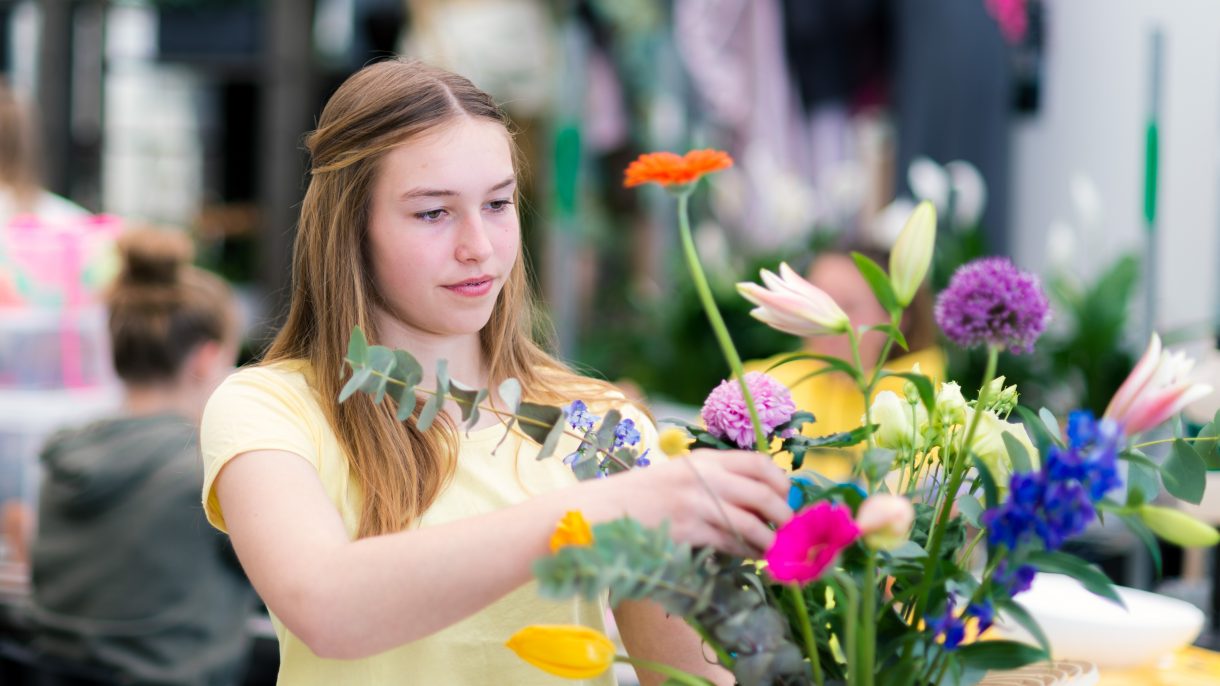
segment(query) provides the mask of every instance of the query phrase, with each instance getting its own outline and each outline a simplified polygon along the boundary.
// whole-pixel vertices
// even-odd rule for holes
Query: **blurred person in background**
[[[87,214],[86,210],[44,189],[39,174],[39,156],[38,133],[34,125],[30,107],[0,78],[0,227],[4,227],[16,215],[31,214],[48,221],[80,217]]]
[[[92,668],[122,684],[202,685],[239,683],[251,644],[244,628],[255,598],[226,539],[208,526],[197,497],[203,481],[197,431],[204,404],[210,393],[233,368],[240,340],[234,295],[219,277],[192,266],[193,246],[184,234],[171,230],[144,229],[128,232],[118,241],[123,269],[106,297],[114,365],[125,391],[122,415],[54,435],[42,452],[44,475],[39,502],[38,532],[32,546],[33,647],[49,665],[58,662]]]
[[[791,389],[793,400],[798,408],[815,414],[816,422],[805,426],[805,434],[819,436],[853,429],[862,425],[865,409],[862,396],[853,381],[841,372],[808,376],[824,367],[821,361],[805,359],[786,363],[767,372]],[[855,328],[889,323],[889,317],[856,267],[850,250],[826,250],[816,255],[805,276],[810,282],[827,293],[844,310]],[[909,352],[894,345],[883,362],[883,370],[895,372],[909,372],[916,369],[936,383],[944,379],[946,359],[936,340],[932,293],[924,283],[903,316],[900,328],[909,346]],[[809,452],[804,465],[832,478],[849,477],[853,466],[846,451]],[[815,336],[805,340],[801,351],[852,360],[849,335],[832,336]],[[866,369],[873,369],[883,350],[885,334],[871,330],[860,337],[860,356]],[[891,377],[879,382],[872,396],[887,389],[902,396],[905,379]],[[748,363],[745,371],[764,371],[792,353],[784,353],[765,360]],[[883,266],[888,263],[888,254],[872,248],[856,249]],[[791,457],[783,452],[777,459],[786,468]]]

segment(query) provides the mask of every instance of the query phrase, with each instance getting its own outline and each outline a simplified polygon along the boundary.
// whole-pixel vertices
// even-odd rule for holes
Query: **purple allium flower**
[[[935,307],[935,319],[949,339],[963,348],[970,348],[985,344],[1005,347],[1016,353],[1031,351],[1034,341],[1041,335],[1050,319],[1049,304],[1036,276],[1019,269],[1007,258],[984,258],[963,265],[954,274],[948,287],[940,294]]]
[[[708,432],[721,439],[725,439],[742,448],[754,448],[755,436],[749,412],[736,379],[722,381],[709,395],[702,409],[701,415]],[[759,372],[749,372],[744,377],[751,394],[765,434],[770,436],[775,428],[789,421],[796,409],[789,390],[774,378]]]

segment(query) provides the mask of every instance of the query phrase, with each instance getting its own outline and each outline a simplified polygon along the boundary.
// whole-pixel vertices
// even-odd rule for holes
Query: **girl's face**
[[[370,255],[375,283],[389,313],[406,327],[419,333],[445,336],[475,334],[487,324],[499,294],[511,272],[519,250],[520,228],[515,206],[516,179],[507,131],[498,123],[461,116],[453,121],[396,147],[384,156],[372,190],[369,226]]]

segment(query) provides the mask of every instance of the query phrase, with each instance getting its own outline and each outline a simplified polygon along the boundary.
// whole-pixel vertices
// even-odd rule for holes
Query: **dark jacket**
[[[48,655],[111,669],[126,683],[178,685],[217,685],[238,683],[251,644],[245,625],[255,596],[237,564],[227,540],[206,523],[200,502],[202,469],[195,427],[180,417],[161,415],[107,420],[53,437],[42,453],[44,471],[39,503],[39,528],[32,551],[33,621],[36,628],[35,646]]]

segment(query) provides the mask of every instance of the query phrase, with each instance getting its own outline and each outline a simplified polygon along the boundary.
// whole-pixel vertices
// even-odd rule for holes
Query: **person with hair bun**
[[[527,624],[578,624],[602,630],[607,602],[555,602],[541,598],[530,567],[549,552],[549,540],[566,512],[578,510],[593,524],[629,515],[651,527],[668,521],[670,534],[682,543],[757,555],[775,539],[770,524],[788,521],[788,479],[765,455],[741,451],[696,451],[682,460],[664,461],[651,420],[608,384],[579,376],[537,342],[517,208],[520,166],[507,119],[493,100],[464,77],[414,61],[386,60],[363,68],[337,89],[306,142],[312,160],[294,250],[290,312],[262,362],[231,375],[209,400],[201,428],[206,477],[202,497],[210,522],[229,533],[245,570],[272,614],[280,644],[280,684],[328,686],[535,684],[565,684],[518,659],[504,643]],[[422,388],[434,387],[437,361],[446,359],[450,377],[472,387],[496,389],[509,377],[519,379],[526,401],[560,405],[582,400],[598,414],[615,407],[634,422],[652,465],[580,483],[560,457],[536,460],[540,448],[518,431],[507,434],[497,415],[487,411],[470,431],[457,430],[458,407],[451,401],[427,432],[396,418],[396,408],[360,393],[339,404],[348,338],[358,324],[373,344],[408,350],[423,366]],[[731,685],[733,676],[707,659],[695,631],[651,602],[621,602],[614,611],[627,651]],[[572,452],[579,441],[566,436],[556,455]],[[665,678],[643,670],[641,682],[659,685]],[[614,684],[609,670],[585,684]],[[494,390],[488,402],[504,407]]]
[[[38,530],[31,553],[33,646],[48,660],[58,660],[111,676],[114,683],[177,685],[234,684],[240,680],[251,645],[244,626],[253,609],[254,595],[225,539],[207,526],[197,498],[203,479],[197,433],[204,402],[233,367],[240,339],[235,299],[222,279],[191,265],[194,250],[189,238],[177,230],[139,229],[120,236],[121,272],[106,295],[114,367],[125,389],[121,415],[54,435],[42,450],[43,479],[38,506]]]

